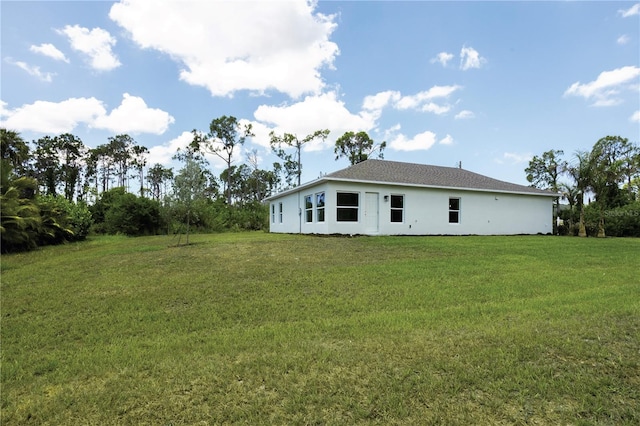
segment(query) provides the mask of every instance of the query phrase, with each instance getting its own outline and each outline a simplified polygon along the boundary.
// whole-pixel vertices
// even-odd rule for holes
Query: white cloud
[[[149,148],[149,153],[147,159],[147,165],[152,166],[155,164],[160,164],[164,166],[175,166],[177,170],[182,167],[173,157],[177,154],[180,149],[183,153],[193,140],[193,133],[188,131],[183,131],[180,135],[164,143]],[[218,170],[222,170],[226,169],[226,163],[221,157],[207,151],[204,155],[210,166]],[[246,155],[247,150],[242,147],[235,147],[232,163]],[[244,125],[250,123],[246,120],[239,120],[240,125]],[[252,123],[254,127],[253,130],[255,134],[256,127],[256,123]],[[197,133],[203,135],[202,131]],[[260,155],[257,159],[261,160]],[[269,137],[267,131],[266,137]]]
[[[640,123],[640,110],[637,111],[636,111],[629,117],[629,121],[633,122],[637,122]]]
[[[469,47],[463,46],[460,53],[461,62],[460,63],[460,68],[463,70],[468,70],[472,68],[480,68],[486,63],[486,59],[480,56],[479,52],[473,48]]]
[[[111,36],[109,32],[101,28],[94,28],[90,30],[78,25],[71,26],[67,25],[62,30],[58,30],[58,32],[67,36],[72,48],[88,56],[90,61],[90,66],[95,69],[101,71],[108,71],[118,67],[121,65],[116,55],[112,52],[112,48],[116,43],[116,39]]]
[[[0,122],[0,126],[13,129],[17,131],[32,131],[47,134],[58,134],[72,132],[79,124],[84,124],[90,127],[104,129],[117,133],[136,133],[140,132],[162,134],[174,120],[167,112],[156,109],[148,108],[142,99],[125,94],[121,105],[108,114],[102,101],[93,98],[72,98],[59,102],[38,101],[12,110],[6,108],[4,103],[2,109],[2,115],[8,117]]]
[[[145,102],[142,98],[134,96],[124,93],[121,105],[114,109],[107,115],[102,115],[96,118],[91,127],[103,129],[107,129],[116,133],[143,133],[162,134],[167,130],[169,125],[175,121],[173,117],[166,112],[159,109],[152,108],[148,108]]]
[[[48,43],[44,43],[38,46],[34,45],[30,46],[30,51],[36,53],[42,54],[55,60],[61,61],[69,63],[69,59],[58,49],[52,44]]]
[[[163,144],[154,146],[149,149],[149,153],[147,162],[151,167],[155,164],[160,164],[166,166],[172,163],[172,157],[176,154],[178,149],[184,150],[193,140],[192,132],[184,131],[177,137]]]
[[[335,92],[329,92],[316,96],[307,96],[301,101],[289,105],[279,106],[261,105],[254,111],[254,116],[258,123],[253,124],[256,136],[252,140],[256,143],[265,147],[269,147],[269,138],[258,137],[258,133],[264,134],[267,128],[279,135],[286,133],[294,134],[301,138],[318,130],[327,129],[332,130],[324,144],[318,140],[306,144],[304,150],[309,151],[317,151],[333,146],[334,141],[348,131],[368,131],[375,127],[375,119],[373,115],[365,113],[353,114],[347,109],[342,101],[338,100]]]
[[[266,124],[256,121],[251,121],[243,119],[240,119],[239,122],[241,126],[245,126],[247,124],[252,124],[252,133],[255,135],[248,140],[266,149],[270,150],[270,132],[275,129]]]
[[[334,59],[339,52],[337,45],[328,39],[336,27],[333,16],[326,16],[314,11],[316,3],[304,0],[273,2],[176,2],[172,1],[152,2],[144,0],[127,0],[113,5],[110,11],[110,18],[127,30],[133,41],[143,48],[157,50],[167,54],[184,68],[180,72],[180,79],[190,84],[207,88],[213,96],[231,96],[237,90],[248,90],[260,93],[273,89],[296,98],[308,93],[319,94],[325,85],[320,73],[323,67],[332,68]]]
[[[424,112],[429,112],[434,113],[438,115],[441,115],[446,113],[450,111],[451,107],[451,105],[441,105],[431,102],[426,104],[425,104],[421,107],[421,111]]]
[[[372,95],[366,96],[363,102],[362,108],[366,110],[373,111],[381,110],[388,105],[393,102],[394,103],[398,101],[401,97],[400,92],[396,91],[385,91]]]
[[[369,113],[376,121],[380,116],[382,111],[385,107],[390,106],[397,110],[406,110],[410,109],[438,114],[443,114],[451,110],[451,105],[443,105],[433,102],[434,99],[448,99],[455,91],[460,90],[463,86],[455,85],[448,86],[434,86],[427,90],[419,92],[413,95],[407,95],[403,96],[399,91],[386,91],[365,97],[362,107],[364,111],[361,114]]]
[[[455,115],[455,119],[470,119],[475,118],[475,114],[471,111],[467,110],[464,110]]]
[[[4,115],[9,117],[0,123],[2,127],[9,128],[19,131],[31,131],[48,134],[58,134],[70,132],[80,123],[90,123],[106,112],[101,101],[92,98],[71,98],[61,102],[36,101],[32,104],[22,106],[14,110],[5,110]]]
[[[387,129],[383,132],[384,136],[383,140],[389,140],[395,138],[397,134],[400,130],[401,129],[401,125],[399,123]]]
[[[456,85],[450,85],[448,86],[434,86],[427,91],[426,92],[422,92],[425,99],[446,98],[456,91],[462,88],[462,86]]]
[[[421,93],[417,93],[419,94],[413,95],[402,96],[399,100],[395,101],[393,105],[395,109],[402,110],[413,109],[417,109],[421,103],[422,103],[426,100],[421,96]]]
[[[305,151],[315,151],[331,148],[336,139],[348,131],[378,131],[377,125],[383,109],[388,106],[398,110],[411,109],[441,114],[450,110],[450,105],[440,105],[431,101],[435,99],[445,99],[462,87],[457,85],[437,86],[410,96],[402,96],[400,92],[389,90],[365,97],[360,112],[354,113],[349,111],[334,91],[312,96],[307,96],[301,101],[286,105],[261,105],[254,113],[255,121],[251,122],[255,136],[250,140],[259,145],[269,149],[269,133],[273,130],[276,134],[291,133],[303,137],[321,129],[329,129],[331,132],[324,144],[319,141],[312,142],[305,147]],[[403,135],[398,135],[400,124],[384,131],[384,140],[392,140],[389,146],[397,150],[427,149],[436,142],[435,134],[428,132],[417,135],[410,139]],[[453,142],[451,135],[447,135],[438,142],[448,144]]]
[[[627,44],[630,40],[630,37],[627,35],[622,35],[617,39],[617,43],[621,45]]]
[[[618,13],[624,18],[630,17],[636,15],[640,15],[640,3],[638,3],[625,10],[619,10]]]
[[[439,62],[442,66],[446,66],[447,64],[454,56],[452,53],[445,52],[441,52],[436,55],[436,57],[432,58],[430,62],[433,63]]]
[[[444,145],[452,145],[454,142],[454,140],[452,136],[448,134],[437,143]]]
[[[389,144],[389,148],[398,151],[406,151],[427,150],[433,146],[436,142],[436,134],[430,131],[426,131],[416,135],[410,139],[402,134],[396,136]]]
[[[618,97],[621,91],[626,90],[633,89],[632,81],[640,77],[640,67],[632,66],[627,66],[609,71],[601,72],[595,81],[583,84],[577,82],[571,85],[564,93],[565,96],[571,95],[580,96],[588,100],[594,99],[592,106],[606,106],[617,105],[623,101]]]
[[[336,139],[348,131],[370,131],[375,130],[383,108],[390,106],[398,110],[410,109],[441,114],[449,111],[451,107],[447,105],[440,105],[430,101],[434,99],[447,98],[462,87],[455,85],[451,86],[436,86],[413,95],[403,97],[399,91],[384,91],[364,98],[361,111],[357,113],[350,112],[334,91],[306,97],[301,101],[287,105],[274,106],[270,105],[261,105],[254,113],[253,130],[256,136],[252,138],[253,143],[269,148],[269,132],[273,131],[280,136],[286,132],[302,137],[321,129],[330,129],[331,133],[325,142],[316,141],[308,144],[304,149],[310,151],[320,150],[332,147]],[[430,132],[419,135],[410,140],[403,136],[397,136],[398,126],[385,134],[385,139],[394,139],[396,149],[428,149],[427,138]],[[446,137],[443,143],[448,143]]]
[[[606,98],[598,99],[590,106],[599,107],[605,107],[614,106],[618,105],[622,103],[621,99],[617,98],[609,97],[611,98]],[[613,96],[619,93],[618,91],[613,91],[613,90],[608,93],[608,94]]]
[[[40,80],[46,82],[52,82],[52,78],[55,74],[47,72],[42,72],[38,66],[32,66],[24,62],[20,61],[14,61],[8,57],[6,60],[7,62],[20,68],[27,72],[30,75],[34,76]]]
[[[534,156],[530,153],[517,153],[505,152],[501,158],[495,159],[496,162],[500,164],[508,163],[513,165],[520,164],[528,163]]]
[[[401,96],[401,97],[394,99],[394,108],[401,110],[412,109],[419,110],[423,112],[431,112],[439,115],[447,112],[451,109],[451,105],[442,105],[432,102],[433,99],[443,98],[446,99],[453,93],[461,88],[461,86],[455,85],[449,86],[434,86],[428,90],[420,92],[414,95]]]

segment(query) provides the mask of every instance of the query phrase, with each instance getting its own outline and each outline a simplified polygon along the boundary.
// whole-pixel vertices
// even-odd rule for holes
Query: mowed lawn
[[[82,243],[41,249],[35,252],[1,256],[1,424],[104,424],[258,424],[317,425],[374,424],[580,424],[640,425],[640,239],[586,239],[543,236],[484,237],[361,237],[351,238],[239,233],[192,236],[190,246],[176,247],[172,237],[97,237]]]

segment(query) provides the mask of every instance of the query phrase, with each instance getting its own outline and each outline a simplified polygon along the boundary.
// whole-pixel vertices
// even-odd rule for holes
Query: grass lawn
[[[587,239],[541,236],[489,237],[369,237],[347,238],[241,233],[192,236],[190,246],[174,247],[171,237],[98,237],[84,242],[1,257],[1,424],[143,424],[166,425],[195,424],[531,424],[640,424],[640,239]]]

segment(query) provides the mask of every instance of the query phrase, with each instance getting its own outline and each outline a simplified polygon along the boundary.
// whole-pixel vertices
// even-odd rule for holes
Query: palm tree
[[[559,191],[562,199],[567,201],[569,205],[570,209],[569,224],[569,229],[572,229],[573,224],[572,219],[574,208],[578,203],[578,199],[581,194],[580,193],[577,187],[565,182],[561,182],[558,186]]]
[[[584,194],[590,188],[592,174],[590,158],[590,153],[585,151],[577,151],[574,156],[574,161],[566,166],[566,170],[567,172],[575,182],[576,200],[576,204],[578,208],[580,217],[579,220],[579,231],[578,236],[583,237],[587,236],[584,220]]]
[[[27,162],[30,156],[28,144],[24,140],[19,133],[4,128],[0,128],[0,156],[2,159],[7,161],[15,172],[20,175],[24,175],[27,167]]]
[[[596,202],[599,208],[600,216],[598,230],[598,237],[605,237],[604,219],[606,209],[616,207],[624,202],[620,185],[625,180],[625,176],[633,172],[626,167],[627,160],[632,153],[633,146],[629,143],[627,139],[616,136],[607,136],[597,141],[592,150],[589,158],[591,173],[590,186],[596,197]]]
[[[27,177],[14,178],[7,161],[2,160],[2,174],[0,190],[0,203],[2,207],[0,211],[0,231],[2,251],[6,252],[33,248],[37,245],[38,231],[42,223],[38,204],[34,201],[34,195],[37,189],[37,183],[35,179]]]

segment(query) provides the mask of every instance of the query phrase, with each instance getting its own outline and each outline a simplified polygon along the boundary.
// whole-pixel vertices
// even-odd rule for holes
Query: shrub
[[[158,202],[149,199],[137,197],[134,194],[126,193],[114,199],[105,213],[104,224],[104,228],[107,233],[114,234],[120,233],[131,236],[148,235],[158,234],[162,226],[162,220],[160,214],[160,207]]]
[[[605,227],[605,232],[606,236],[624,237],[640,237],[640,202],[634,202],[627,205],[604,211]],[[591,237],[597,236],[598,232],[598,225],[600,218],[600,211],[598,205],[594,203],[584,207],[585,226],[587,231],[587,235]],[[572,227],[571,234],[578,235],[578,226],[576,222]]]
[[[84,240],[89,233],[93,222],[92,215],[86,203],[82,202],[78,202],[76,203],[69,203],[69,211],[68,209],[69,222],[75,235],[75,240]]]
[[[94,222],[93,230],[98,233],[121,234],[132,236],[157,234],[163,226],[164,221],[161,215],[159,202],[124,192],[124,188],[115,188],[102,193],[98,201],[90,208]]]
[[[76,241],[85,239],[89,232],[92,221],[91,213],[85,203],[74,203],[61,196],[53,196],[49,195],[38,197],[38,203],[42,220],[40,241],[39,245],[48,244],[57,244],[67,241]]]
[[[94,225],[92,230],[97,233],[107,233],[105,226],[105,219],[107,211],[111,208],[112,204],[120,197],[124,196],[125,192],[124,188],[118,187],[101,193],[97,201],[90,208]]]
[[[0,244],[2,252],[12,252],[32,249],[37,246],[38,235],[41,224],[40,210],[38,204],[34,198],[34,194],[38,183],[33,179],[25,177],[15,178],[11,173],[10,168],[3,161],[1,170],[0,199]]]
[[[605,232],[607,236],[630,237],[640,237],[640,202],[635,202],[621,207],[605,211]]]
[[[54,196],[49,195],[40,197],[37,200],[40,209],[41,221],[37,244],[40,246],[45,245],[53,245],[62,243],[66,241],[72,241],[74,237],[73,229],[69,226],[67,212],[63,201]]]
[[[258,202],[254,202],[239,206],[230,206],[231,225],[232,229],[245,230],[262,230],[268,228],[268,206]]]

